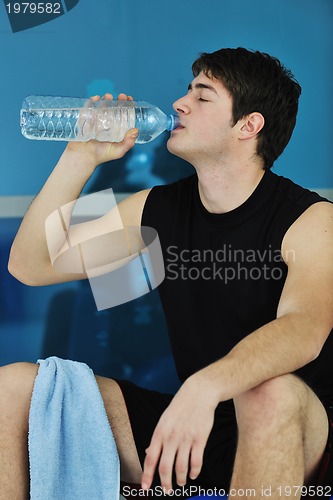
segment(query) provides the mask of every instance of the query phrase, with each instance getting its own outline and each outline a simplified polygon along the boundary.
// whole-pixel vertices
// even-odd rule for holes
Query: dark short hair
[[[294,77],[290,70],[284,67],[278,59],[267,54],[257,51],[250,51],[244,48],[233,49],[228,48],[209,53],[202,53],[195,61],[192,66],[193,75],[196,76],[201,72],[222,82],[231,95],[233,102],[233,125],[240,119],[255,111],[262,114],[265,120],[264,128],[258,133],[257,154],[264,162],[264,168],[269,169],[281,154],[289,141],[296,123],[299,97],[301,93],[301,87]]]

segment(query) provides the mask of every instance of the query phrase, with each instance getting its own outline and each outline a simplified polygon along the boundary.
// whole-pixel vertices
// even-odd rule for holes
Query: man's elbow
[[[10,255],[7,268],[9,273],[16,279],[22,283],[28,286],[38,286],[42,285],[40,273],[35,273],[31,272],[26,264],[23,259],[15,255],[16,254],[12,251]]]
[[[318,358],[328,337],[333,330],[333,325],[331,321],[320,322],[315,326],[313,328],[313,339],[314,341],[312,347],[313,347],[312,352],[312,357],[311,362],[312,361]]]

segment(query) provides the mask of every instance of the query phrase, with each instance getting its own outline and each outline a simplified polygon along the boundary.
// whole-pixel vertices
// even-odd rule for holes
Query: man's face
[[[167,145],[170,152],[188,161],[194,165],[201,161],[214,160],[219,161],[231,154],[237,143],[234,127],[232,125],[232,98],[221,82],[213,78],[208,78],[204,73],[200,73],[189,86],[188,93],[173,104],[174,109],[179,113],[181,126],[172,132]]]

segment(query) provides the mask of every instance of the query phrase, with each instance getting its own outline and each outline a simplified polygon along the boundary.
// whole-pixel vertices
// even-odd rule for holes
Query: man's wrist
[[[92,175],[99,164],[91,154],[83,149],[84,148],[77,147],[77,144],[69,143],[68,144],[61,157],[62,163],[65,163],[68,168],[74,169],[78,169],[80,173],[85,174],[89,177]]]
[[[187,379],[185,383],[192,386],[195,390],[205,394],[207,396],[207,400],[215,409],[220,402],[224,400],[222,392],[222,379],[216,374],[214,374],[211,368],[212,365],[208,365],[208,366],[200,370],[192,375]]]

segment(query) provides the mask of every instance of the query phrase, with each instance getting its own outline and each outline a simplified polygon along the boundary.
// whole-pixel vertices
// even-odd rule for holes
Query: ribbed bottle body
[[[165,115],[159,108],[144,101],[99,100],[97,103],[85,98],[42,96],[30,96],[25,99],[22,106],[20,120],[22,134],[27,138],[38,140],[73,141],[81,141],[85,142],[94,139],[99,141],[118,142],[122,140],[127,130],[136,127],[140,131],[136,142],[142,144],[153,140],[165,130],[175,128],[178,122],[176,117]]]

